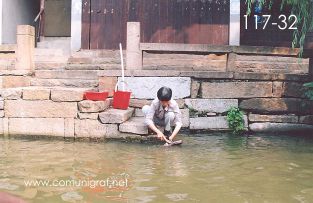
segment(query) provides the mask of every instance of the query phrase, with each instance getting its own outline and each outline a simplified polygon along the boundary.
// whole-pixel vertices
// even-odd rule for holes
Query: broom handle
[[[122,44],[121,43],[119,44],[120,50],[121,61],[122,73],[122,80],[123,82],[122,86],[122,90],[125,91],[124,82],[124,68],[123,55],[122,48]]]

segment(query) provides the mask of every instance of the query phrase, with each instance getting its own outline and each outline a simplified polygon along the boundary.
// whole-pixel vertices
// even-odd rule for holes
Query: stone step
[[[121,68],[122,67],[118,64],[69,64],[64,68],[67,70],[120,70]]]
[[[55,62],[60,63],[60,62],[67,63],[68,61],[68,57],[66,56],[56,56],[50,55],[48,56],[35,56],[35,62],[52,62],[57,63]]]
[[[134,109],[132,108],[128,108],[127,110],[115,109],[111,108],[107,110],[106,111],[99,114],[99,118],[102,123],[107,124],[105,123],[110,123],[119,124],[124,122],[131,118],[134,112]]]
[[[144,117],[134,117],[125,122],[120,125],[119,126],[119,131],[125,133],[129,133],[142,135],[146,135],[148,134],[148,130],[147,126],[144,125]]]
[[[36,78],[47,79],[86,79],[97,80],[98,78],[98,76],[97,71],[91,70],[39,70],[35,72],[35,74]]]
[[[83,50],[76,52],[72,54],[72,58],[73,57],[81,58],[79,57],[95,58],[99,57],[101,58],[105,58],[109,57],[114,58],[120,58],[120,54],[119,50]],[[124,60],[126,57],[126,52],[124,49],[123,52]]]
[[[35,69],[38,70],[64,70],[67,65],[67,63],[65,62],[35,62]]]
[[[56,49],[40,48],[35,48],[35,56],[63,56],[65,55],[62,49]]]
[[[39,86],[52,87],[56,86],[61,87],[69,87],[86,88],[96,88],[98,85],[98,80],[93,80],[75,79],[43,79],[33,78],[31,81],[31,86]]]
[[[90,57],[70,57],[69,59],[69,63],[72,64],[120,64],[120,58],[115,58],[109,57],[105,58],[95,57],[94,58]]]

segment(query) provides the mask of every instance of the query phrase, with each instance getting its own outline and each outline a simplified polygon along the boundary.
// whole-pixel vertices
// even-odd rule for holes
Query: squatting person
[[[145,117],[145,123],[150,129],[156,133],[159,139],[164,140],[165,136],[169,141],[173,140],[180,130],[182,125],[181,112],[178,105],[176,101],[172,99],[172,90],[168,87],[163,87],[158,90],[157,94],[157,98],[152,101],[151,105],[145,105],[142,109],[143,113]],[[166,127],[163,134],[156,126],[161,126]],[[172,128],[174,125],[176,129],[172,130]]]

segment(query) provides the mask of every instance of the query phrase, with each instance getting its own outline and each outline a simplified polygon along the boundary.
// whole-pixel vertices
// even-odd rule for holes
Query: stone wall
[[[165,76],[146,77],[141,76],[126,77],[127,87],[133,91],[129,110],[120,110],[112,109],[111,104],[112,99],[96,102],[83,100],[83,93],[88,89],[78,88],[44,87],[18,87],[2,88],[0,95],[0,134],[11,135],[54,136],[68,138],[109,138],[132,137],[141,138],[148,133],[147,129],[143,124],[144,119],[141,110],[143,106],[149,104],[156,95],[158,88],[164,85],[173,88],[173,94],[181,109],[183,117],[183,127],[192,131],[222,131],[229,130],[226,118],[227,111],[232,107],[240,107],[244,112],[245,129],[255,132],[260,132],[313,131],[313,102],[306,99],[304,95],[305,90],[301,85],[309,79],[307,75],[281,74],[242,73],[212,72],[196,72],[187,77],[187,72],[180,72],[178,77],[171,76],[169,71]],[[104,90],[113,91],[115,85],[114,81],[121,81],[120,76],[99,76],[99,82]],[[177,75],[176,71],[171,75]],[[19,76],[27,78],[29,76]]]

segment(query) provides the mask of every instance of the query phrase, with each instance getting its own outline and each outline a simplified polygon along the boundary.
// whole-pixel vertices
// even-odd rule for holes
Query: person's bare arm
[[[172,134],[169,138],[170,141],[172,141],[178,133],[180,130],[182,126],[180,123],[177,123],[174,130]]]

